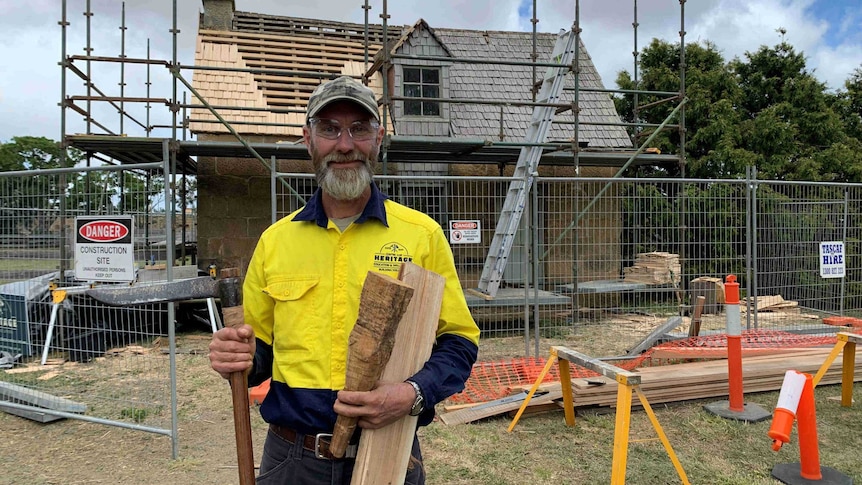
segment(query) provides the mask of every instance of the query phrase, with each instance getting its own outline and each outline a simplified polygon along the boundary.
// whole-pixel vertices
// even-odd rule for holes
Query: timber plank
[[[414,289],[404,282],[382,273],[367,271],[360,297],[358,318],[349,335],[346,374],[344,389],[352,391],[371,391],[379,382],[394,349],[397,328],[412,300]],[[330,447],[333,456],[340,458],[344,455],[349,440],[355,429],[358,418],[338,414],[334,427]]]
[[[661,403],[727,396],[729,392],[727,373],[727,360],[719,360],[643,368],[636,371],[641,377],[640,389],[651,403]],[[832,349],[818,348],[814,349],[802,349],[783,355],[757,355],[743,358],[743,388],[745,393],[773,391],[781,388],[785,372],[791,369],[815,375],[824,362]],[[572,379],[574,408],[603,406],[612,407],[616,405],[618,382],[602,377]],[[835,359],[820,381],[819,385],[840,384],[842,376],[841,359]],[[491,416],[487,412],[475,417],[466,413],[452,417],[445,413],[440,419],[448,425]],[[547,392],[552,396],[562,396],[559,382],[545,382],[538,389]],[[862,381],[862,359],[857,358],[862,352],[859,348],[854,369],[854,378],[856,382]],[[513,390],[527,390],[533,385],[513,386]],[[600,385],[589,385],[593,379],[605,383]],[[639,400],[635,399],[632,404],[639,407]]]
[[[199,31],[199,39],[205,41],[216,41],[236,43],[240,40],[246,44],[287,45],[308,48],[312,47],[317,48],[324,47],[332,49],[339,49],[345,52],[353,52],[364,55],[364,41],[354,41],[334,39],[321,36],[299,36],[233,31],[217,31],[204,29]],[[369,50],[382,48],[380,43],[369,43]]]
[[[305,62],[271,62],[267,60],[250,60],[245,64],[251,68],[271,69],[294,70],[303,70],[313,72],[328,73],[339,74],[344,64],[336,62],[325,62],[316,60],[312,60]]]
[[[247,61],[250,59],[258,60],[287,61],[302,61],[320,59],[325,59],[339,62],[343,64],[346,61],[364,60],[364,56],[359,56],[359,58],[355,55],[324,51],[306,52],[288,49],[270,47],[262,48],[257,45],[253,47],[241,47],[239,51]]]
[[[478,409],[474,407],[466,408],[449,413],[442,414],[440,418],[443,423],[448,425],[463,424],[512,411],[518,410],[522,406],[522,401],[516,401]],[[550,403],[558,399],[562,399],[562,390],[555,390],[539,396],[534,395],[530,401],[528,406],[538,406]]]
[[[385,382],[402,382],[419,371],[430,356],[436,334],[445,284],[445,278],[411,263],[403,263],[399,278],[414,289],[414,295],[399,325],[395,337],[395,346],[380,379]],[[362,431],[351,483],[357,485],[402,484],[405,478],[418,418],[414,416],[407,416],[381,429]]]

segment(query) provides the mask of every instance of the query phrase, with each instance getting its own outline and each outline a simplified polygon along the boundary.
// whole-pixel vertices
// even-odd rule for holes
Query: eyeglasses
[[[336,120],[321,118],[310,118],[309,124],[314,135],[330,140],[336,140],[341,137],[344,127]],[[379,126],[378,122],[370,120],[352,122],[347,128],[347,131],[353,140],[358,141],[366,141],[375,137],[378,132]]]

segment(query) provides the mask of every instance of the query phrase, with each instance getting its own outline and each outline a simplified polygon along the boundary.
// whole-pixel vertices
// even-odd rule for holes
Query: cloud
[[[713,41],[727,61],[781,41],[780,27],[786,29],[786,40],[806,56],[808,69],[832,89],[841,88],[854,69],[862,67],[862,15],[857,0],[702,0],[685,2],[685,26],[680,20],[680,3],[676,0],[638,0],[637,5],[637,50],[644,48],[654,37],[678,43],[680,30],[684,28],[686,42]],[[60,0],[28,0],[24,2],[6,2],[0,21],[0,55],[5,60],[0,82],[0,141],[24,134],[59,138],[60,69],[57,64],[61,57]],[[390,26],[411,25],[422,17],[433,27],[485,30],[532,30],[532,2],[528,0],[471,1],[461,0],[400,0],[387,2]],[[634,4],[631,0],[580,1],[579,17],[583,40],[606,85],[613,88],[618,71],[632,71],[635,45]],[[126,56],[145,58],[148,38],[153,59],[172,59],[173,38],[171,33],[173,1],[169,0],[126,0]],[[366,13],[360,0],[285,2],[281,0],[236,0],[236,10],[278,15],[364,23]],[[121,3],[114,0],[91,0],[91,43],[97,56],[118,56],[120,52],[120,29]],[[186,65],[193,63],[195,37],[201,5],[200,0],[177,0],[179,62]],[[573,0],[541,0],[537,2],[538,31],[551,32],[571,28],[576,15]],[[67,52],[71,55],[83,54],[86,43],[85,0],[67,0]],[[93,62],[93,80],[107,95],[119,94],[119,65]],[[143,97],[146,93],[146,69],[140,65],[126,65],[125,95]],[[171,98],[172,80],[165,67],[151,67],[151,97]],[[97,118],[117,130],[120,119],[115,108],[104,103],[93,103]],[[152,106],[151,124],[168,124],[171,117],[165,106]],[[80,114],[68,113],[68,134],[87,130]],[[368,20],[373,23],[381,23],[382,0],[369,1]],[[85,91],[82,79],[70,75],[67,84],[69,93],[80,95]],[[146,111],[143,105],[127,106],[137,119],[146,120]],[[123,128],[138,135],[142,131],[128,119]],[[83,70],[85,63],[78,60],[75,65]],[[191,71],[183,71],[183,76],[190,80]]]

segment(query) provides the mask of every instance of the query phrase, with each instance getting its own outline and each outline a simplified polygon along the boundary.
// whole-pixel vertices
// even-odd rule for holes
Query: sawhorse
[[[623,485],[625,480],[631,416],[632,392],[636,392],[640,401],[671,460],[683,484],[689,485],[690,483],[668,439],[640,387],[641,376],[561,346],[553,346],[550,350],[550,357],[507,430],[511,432],[554,363],[559,362],[559,372],[565,415],[565,421],[568,426],[574,426],[575,420],[574,403],[569,362],[582,366],[618,382],[611,481],[611,485]]]
[[[84,293],[88,289],[92,288],[92,285],[59,288],[53,282],[50,286],[52,297],[52,309],[47,329],[45,342],[43,348],[41,359],[41,366],[46,364],[54,330],[57,323],[60,307],[66,299],[67,295]]]
[[[854,381],[855,356],[857,343],[862,343],[862,335],[843,332],[837,333],[837,341],[827,358],[813,378],[813,385],[816,387],[819,382],[843,349],[841,391],[841,405],[844,407],[851,407],[852,403],[852,389]]]

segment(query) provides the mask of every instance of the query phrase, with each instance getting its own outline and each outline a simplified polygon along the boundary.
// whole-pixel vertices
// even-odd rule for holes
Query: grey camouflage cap
[[[373,91],[359,82],[348,76],[342,76],[338,78],[322,84],[315,89],[308,101],[306,115],[306,120],[315,116],[319,111],[332,102],[340,100],[347,100],[357,103],[366,109],[375,119],[379,121],[379,114],[377,106],[377,102]]]

